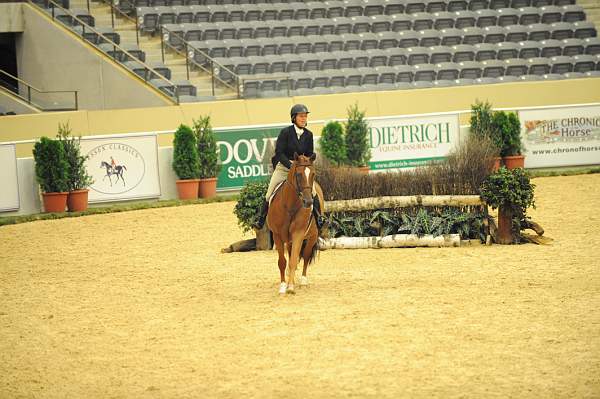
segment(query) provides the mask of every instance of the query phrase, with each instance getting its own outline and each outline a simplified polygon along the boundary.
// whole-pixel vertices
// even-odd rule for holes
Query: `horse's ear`
[[[295,161],[299,160],[298,159],[298,155],[299,156],[297,152],[294,152],[293,156],[294,160]]]
[[[316,158],[316,154],[314,152],[310,157],[310,161],[313,162],[314,162]]]

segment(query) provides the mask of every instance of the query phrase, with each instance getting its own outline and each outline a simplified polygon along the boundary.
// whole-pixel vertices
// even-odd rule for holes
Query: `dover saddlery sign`
[[[276,139],[283,126],[277,127],[266,127],[224,130],[215,130],[221,167],[218,177],[217,189],[221,191],[241,189],[246,182],[261,180],[270,176],[269,167],[274,150]]]
[[[156,135],[146,135],[142,136],[116,136],[93,139],[82,138],[81,143],[82,154],[89,156],[86,162],[87,171],[93,179],[89,194],[89,202],[104,202],[131,199],[154,198],[160,196],[160,188],[157,155],[157,144]]]
[[[369,164],[371,170],[380,170],[413,167],[425,165],[429,162],[443,159],[459,140],[459,124],[458,113],[449,115],[406,117],[395,117],[380,119],[368,119],[371,156]]]
[[[1,144],[0,149],[0,212],[18,210],[20,206],[17,170],[16,149],[14,144]]]
[[[525,167],[530,168],[550,167],[600,164],[600,106],[584,106],[553,108],[543,108],[519,111],[519,116],[522,127],[522,139],[525,149]]]

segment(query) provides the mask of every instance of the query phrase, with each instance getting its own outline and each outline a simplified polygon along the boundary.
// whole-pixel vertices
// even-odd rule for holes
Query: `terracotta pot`
[[[199,184],[199,189],[198,194],[199,198],[211,198],[216,196],[217,177],[213,177],[215,178],[200,179]]]
[[[500,157],[495,157],[494,160],[493,169],[492,167],[492,172],[495,172],[499,170],[501,166],[502,162],[502,158]]]
[[[78,212],[85,211],[88,207],[88,196],[89,190],[85,189],[83,190],[78,190],[72,191],[68,193],[67,201],[67,205],[68,211],[73,212]]]
[[[369,174],[370,168],[369,166],[361,166],[359,167],[358,168],[359,172],[366,175]]]
[[[501,206],[498,213],[498,227],[496,243],[501,244],[513,244],[512,219],[512,212],[510,208],[506,206]]]
[[[508,168],[506,169],[524,168],[524,158],[526,158],[522,155],[518,155],[516,156],[509,156],[503,157],[504,164]]]
[[[179,199],[185,200],[192,199],[196,199],[198,196],[198,191],[199,179],[189,179],[185,180],[177,180],[176,182]]]
[[[60,192],[56,193],[42,193],[45,212],[64,212],[66,207],[68,192]]]

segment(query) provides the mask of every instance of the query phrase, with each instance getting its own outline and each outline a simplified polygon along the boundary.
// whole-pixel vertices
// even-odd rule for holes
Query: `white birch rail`
[[[318,245],[320,250],[333,249],[356,249],[379,248],[419,247],[456,247],[461,245],[460,234],[452,234],[436,236],[430,235],[425,235],[421,237],[411,234],[396,234],[380,237],[343,237],[324,239],[319,239]]]
[[[386,209],[406,207],[427,206],[478,206],[486,204],[478,195],[417,195],[415,196],[389,196],[375,197],[347,200],[325,201],[325,212],[357,211],[361,211],[373,209]]]

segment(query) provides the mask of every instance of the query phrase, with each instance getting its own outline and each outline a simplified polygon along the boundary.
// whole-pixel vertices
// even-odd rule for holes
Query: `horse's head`
[[[312,190],[315,174],[313,163],[316,157],[314,153],[310,158],[303,155],[299,155],[295,153],[293,162],[289,172],[288,179],[295,188],[304,208],[310,208],[313,203]]]

